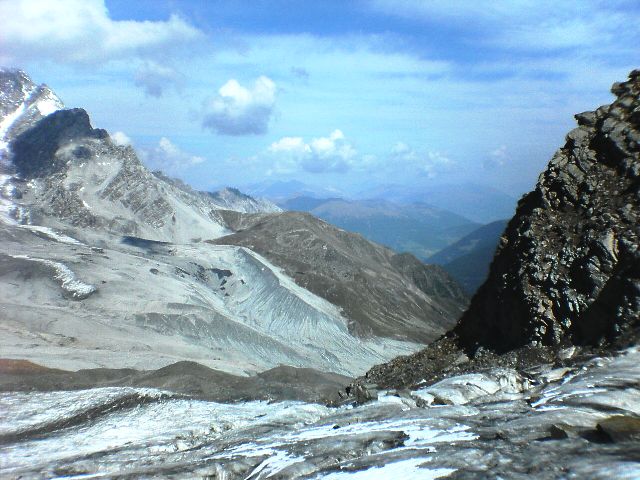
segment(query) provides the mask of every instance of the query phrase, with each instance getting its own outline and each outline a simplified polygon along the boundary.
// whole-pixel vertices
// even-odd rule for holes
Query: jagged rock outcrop
[[[108,140],[109,136],[105,130],[92,128],[87,112],[81,108],[55,111],[39,121],[31,128],[18,135],[11,143],[11,149],[13,154],[12,161],[19,175],[26,178],[42,177],[58,173],[67,166],[69,159],[64,155],[55,155],[59,150],[65,147],[71,148],[73,157],[86,160],[91,157],[91,152],[88,147],[80,144],[76,146],[75,142],[90,140]]]
[[[385,388],[405,386],[498,365],[521,368],[542,363],[563,362],[577,352],[574,346],[605,347],[638,343],[640,320],[640,70],[634,70],[626,83],[615,83],[611,91],[618,97],[612,104],[576,116],[579,126],[567,135],[566,143],[554,156],[540,177],[535,190],[523,197],[498,246],[488,277],[453,330],[420,352],[374,367],[347,390],[352,392],[359,385],[374,385]]]
[[[618,98],[610,105],[576,115],[579,126],[567,135],[565,144],[554,156],[532,192],[523,197],[501,240],[487,280],[477,293],[455,330],[464,348],[471,349],[480,346],[498,351],[508,350],[528,344],[557,345],[567,340],[578,344],[605,341],[637,328],[640,312],[640,70],[635,70],[627,82],[614,84],[612,91]]]

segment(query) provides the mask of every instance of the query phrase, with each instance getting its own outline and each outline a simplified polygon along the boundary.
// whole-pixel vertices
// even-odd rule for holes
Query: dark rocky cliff
[[[534,190],[523,198],[499,245],[487,280],[480,289],[455,330],[464,348],[473,350],[477,346],[503,351],[530,344],[557,345],[566,340],[579,344],[610,340],[637,327],[640,314],[640,252],[638,248],[640,232],[640,71],[633,71],[628,82],[615,84],[611,90],[618,98],[610,105],[576,115],[579,126],[567,135],[565,145],[555,154]]]
[[[640,69],[631,73],[627,82],[614,84],[612,91],[617,98],[612,104],[576,116],[579,126],[567,135],[565,145],[557,151],[532,192],[523,197],[500,242],[486,281],[474,296],[469,307],[451,332],[422,351],[375,367],[350,387],[351,392],[363,391],[363,385],[374,384],[383,387],[400,387],[465,371],[497,365],[524,366],[539,362],[553,362],[566,356],[565,346],[615,346],[638,343],[640,326]]]
[[[11,145],[13,153],[13,163],[21,175],[25,177],[42,177],[56,173],[60,170],[65,168],[66,164],[60,157],[56,157],[56,152],[65,145],[72,145],[77,141],[87,139],[104,140],[108,138],[108,134],[105,130],[92,128],[88,114],[84,109],[60,110],[49,115],[38,122],[31,128],[17,136]],[[73,153],[77,157],[90,154],[85,146],[77,146]]]

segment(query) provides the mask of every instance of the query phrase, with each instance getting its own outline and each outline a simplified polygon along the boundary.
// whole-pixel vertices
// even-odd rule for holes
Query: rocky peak
[[[80,158],[88,155],[87,148],[79,144],[74,149],[74,143],[87,139],[103,140],[108,138],[108,133],[104,130],[92,128],[87,112],[82,109],[58,110],[41,120],[32,128],[18,135],[11,144],[13,155],[13,163],[19,174],[24,177],[40,177],[52,174],[60,170],[64,163],[60,156],[56,155],[59,149],[65,146],[72,148],[73,155]]]
[[[4,68],[0,68],[0,116],[3,117],[17,109],[37,86],[31,80],[23,71],[15,69]]]
[[[624,333],[636,335],[640,313],[640,218],[640,69],[631,73],[628,81],[614,84],[611,91],[618,98],[611,104],[575,116],[579,126],[567,135],[565,145],[558,150],[541,176],[535,189],[520,201],[515,216],[509,223],[490,269],[488,280],[479,290],[455,330],[463,347],[470,350],[482,347],[503,351],[526,345],[557,345],[564,342],[593,343],[612,340]]]
[[[28,129],[44,117],[64,107],[62,101],[44,84],[38,86],[31,80],[27,74],[20,70],[0,68],[0,159],[6,168],[9,152],[8,145],[17,135]]]

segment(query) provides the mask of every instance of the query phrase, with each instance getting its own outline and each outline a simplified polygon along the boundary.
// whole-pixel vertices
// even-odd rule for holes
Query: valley
[[[145,166],[132,146],[119,144],[114,135],[93,126],[85,109],[67,109],[49,86],[36,84],[22,70],[0,70],[0,303],[0,475],[9,478],[125,478],[312,479],[409,478],[638,478],[640,474],[640,369],[638,343],[640,328],[640,69],[612,87],[613,103],[576,115],[577,124],[510,219],[481,226],[443,208],[426,205],[399,208],[397,199],[377,201],[316,200],[302,197],[283,206],[230,188],[206,193]],[[414,223],[416,239],[425,235],[423,228],[440,229],[429,241],[446,248],[429,258],[443,265],[425,264],[393,239],[394,230],[405,230]]]

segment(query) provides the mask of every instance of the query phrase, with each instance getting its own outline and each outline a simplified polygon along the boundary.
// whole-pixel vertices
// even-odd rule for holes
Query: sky
[[[69,107],[86,108],[95,127],[106,128],[117,142],[133,144],[148,167],[161,170],[206,191],[223,186],[241,187],[262,181],[296,180],[353,194],[380,185],[437,185],[470,184],[491,186],[516,197],[529,190],[574,123],[573,115],[611,102],[610,87],[640,65],[640,4],[639,0],[577,1],[517,0],[504,1],[386,0],[321,1],[261,0],[0,0],[0,65],[24,69],[38,83],[47,83]]]

